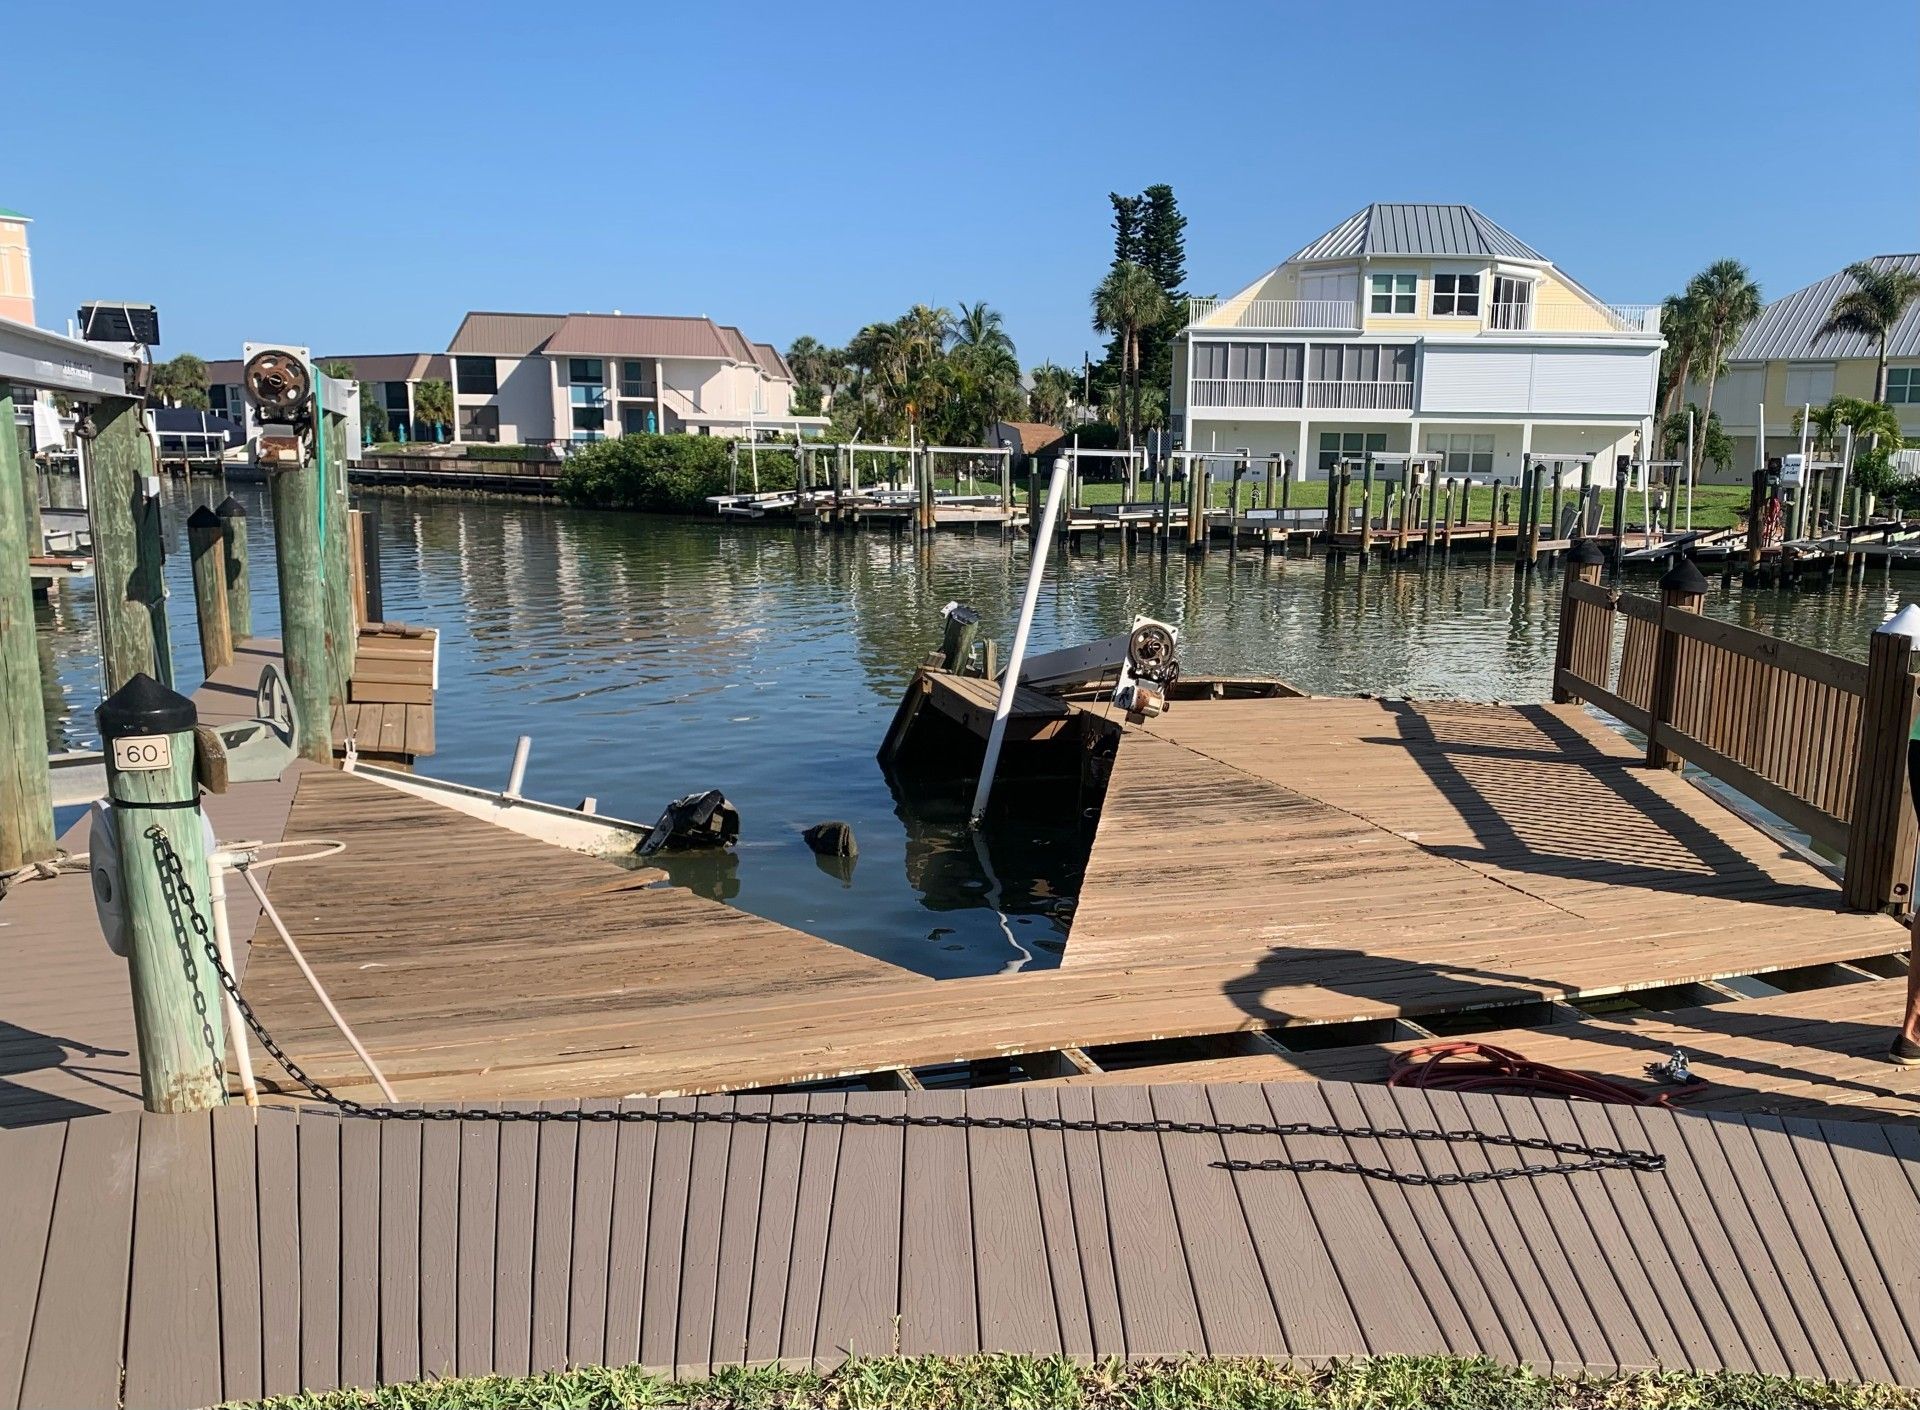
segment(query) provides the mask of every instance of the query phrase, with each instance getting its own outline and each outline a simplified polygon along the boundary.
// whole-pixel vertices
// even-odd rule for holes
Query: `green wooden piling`
[[[165,684],[172,676],[162,575],[162,546],[159,504],[146,495],[146,484],[154,469],[152,446],[142,421],[142,403],[134,398],[105,397],[90,410],[90,431],[85,434],[86,467],[105,687],[109,694],[142,672]]]
[[[1631,462],[1629,456],[1621,455],[1616,458],[1614,499],[1612,509],[1612,569],[1617,578],[1624,558],[1625,518],[1631,471]]]
[[[0,437],[0,873],[53,856],[54,842],[47,757],[46,713],[28,560],[41,546],[30,538],[19,483],[32,472],[11,434]],[[0,382],[0,426],[11,427],[14,409],[10,387]]]
[[[329,616],[325,595],[332,585],[326,580],[320,511],[323,487],[318,464],[272,471],[271,487],[283,652],[288,688],[299,726],[301,756],[320,762],[331,762],[333,679]]]
[[[27,426],[15,424],[15,444],[20,470],[20,497],[25,527],[25,541],[29,557],[44,553],[45,541],[39,496],[37,471],[33,462]],[[0,400],[11,400],[9,386],[0,381]],[[30,405],[34,394],[30,389],[23,389],[23,394]]]
[[[1363,461],[1361,506],[1362,518],[1360,533],[1360,550],[1364,561],[1370,555],[1372,544],[1372,519],[1374,480],[1374,462],[1372,452],[1367,452]]]
[[[329,688],[336,702],[344,707],[347,685],[354,664],[357,633],[351,598],[351,570],[346,463],[348,454],[345,416],[326,412],[319,403],[324,377],[316,374],[315,413],[323,432],[319,444],[324,453],[322,488],[325,499],[320,519],[324,527],[324,560],[323,579],[329,643]]]
[[[978,637],[980,617],[977,611],[957,603],[946,613],[941,646],[942,664],[947,671],[962,671],[970,658],[975,641]]]
[[[211,889],[202,818],[196,799],[194,729],[198,717],[192,702],[141,672],[112,694],[97,710],[118,847],[118,877],[96,870],[96,885],[116,886],[129,934],[128,958],[144,1103],[149,1111],[177,1113],[205,1110],[225,1103],[222,1057],[225,1047],[221,989],[205,947],[212,930]]]
[[[223,547],[223,570],[227,596],[227,618],[232,639],[240,642],[252,636],[247,522],[245,506],[230,494],[215,510],[221,522]]]
[[[204,671],[209,676],[234,660],[228,610],[223,524],[217,513],[203,505],[194,509],[187,522],[187,530],[197,619]]]
[[[1581,465],[1578,502],[1579,510],[1576,526],[1571,537],[1576,540],[1581,540],[1587,537],[1586,529],[1589,503],[1593,489],[1592,480],[1592,460],[1584,460]]]

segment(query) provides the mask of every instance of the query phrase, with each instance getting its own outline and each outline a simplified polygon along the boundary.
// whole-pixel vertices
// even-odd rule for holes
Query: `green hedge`
[[[729,442],[711,436],[640,434],[594,443],[570,456],[557,483],[558,492],[570,503],[589,507],[687,513],[708,512],[707,497],[727,492],[731,459]],[[757,455],[761,490],[789,489],[794,483],[792,454],[765,450]],[[741,471],[741,490],[750,489],[744,462]]]

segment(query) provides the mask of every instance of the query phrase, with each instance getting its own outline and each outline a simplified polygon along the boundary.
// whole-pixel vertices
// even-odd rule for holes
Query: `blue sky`
[[[335,3],[273,8],[271,27],[230,5],[88,5],[40,3],[9,16],[9,141],[0,164],[0,203],[31,215],[40,322],[57,328],[83,298],[147,299],[161,305],[165,355],[237,356],[243,338],[292,339],[333,354],[440,349],[467,308],[705,313],[783,346],[803,332],[834,342],[913,303],[984,299],[1003,311],[1024,360],[1073,362],[1100,343],[1087,327],[1087,294],[1110,258],[1107,192],[1169,181],[1188,215],[1190,285],[1200,293],[1236,288],[1369,200],[1465,201],[1480,207],[1611,301],[1655,301],[1715,257],[1741,257],[1775,297],[1870,253],[1920,249],[1920,101],[1909,81],[1920,44],[1920,6],[1909,0],[1726,3],[1334,4],[594,5]]]

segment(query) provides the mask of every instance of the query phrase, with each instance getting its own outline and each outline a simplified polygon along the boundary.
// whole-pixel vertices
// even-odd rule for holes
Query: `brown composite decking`
[[[1363,1124],[1477,1130],[1658,1150],[1670,1168],[1432,1188],[1327,1173],[1229,1172],[1211,1164],[1226,1158],[1352,1159],[1425,1174],[1504,1168],[1514,1157],[1501,1149],[1345,1138],[749,1125],[382,1123],[276,1108],[184,1117],[109,1114],[0,1133],[0,1163],[14,1207],[0,1238],[0,1408],[116,1404],[175,1407],[433,1376],[634,1363],[686,1377],[731,1364],[831,1367],[849,1353],[1014,1351],[1088,1357],[1247,1354],[1315,1360],[1361,1354],[1454,1352],[1562,1370],[1692,1366],[1920,1384],[1920,1136],[1910,1127],[1696,1114],[1289,1083],[712,1097],[668,1103],[709,1109]]]
[[[611,1097],[744,1089],[1033,1052],[1447,1011],[1691,982],[1901,952],[1908,936],[1892,919],[1843,911],[1833,879],[1678,777],[1644,770],[1631,748],[1578,709],[1284,698],[1181,703],[1147,729],[1123,733],[1061,968],[931,984],[816,943],[861,971],[853,984],[822,970],[787,984],[760,950],[710,946],[703,986],[606,971],[597,943],[560,947],[545,930],[524,965],[467,967],[458,987],[432,983],[522,885],[500,890],[499,866],[451,839],[485,838],[486,824],[444,819],[445,865],[405,867],[418,820],[399,802],[352,823],[365,782],[322,775],[301,786],[302,836],[360,826],[348,855],[281,874],[312,903],[299,908],[316,964],[339,977],[343,1007],[403,1094],[415,1097]],[[319,1076],[348,1088],[366,1081],[348,1049],[279,990],[261,990],[261,1012]],[[356,931],[387,926],[378,909],[399,894],[406,941],[364,956]],[[521,879],[543,876],[545,851],[515,838]],[[390,868],[395,881],[365,886],[359,867]],[[725,911],[720,929],[769,925]]]
[[[1546,1026],[1466,1033],[1459,1039],[1497,1046],[1553,1066],[1606,1076],[1693,1108],[1866,1121],[1910,1120],[1920,1115],[1920,1070],[1887,1063],[1886,1050],[1904,1015],[1907,980],[1895,978],[1834,985],[1753,999],[1613,1017],[1570,1017]],[[1062,1084],[1309,1081],[1384,1082],[1394,1054],[1450,1039],[1442,1037],[1166,1063],[1059,1079]],[[1684,1051],[1701,1085],[1679,1089],[1646,1078],[1646,1065],[1665,1061],[1675,1050]]]

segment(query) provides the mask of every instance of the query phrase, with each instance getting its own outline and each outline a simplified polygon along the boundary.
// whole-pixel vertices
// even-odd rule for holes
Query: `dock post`
[[[346,414],[327,411],[323,400],[324,374],[315,373],[316,446],[321,453],[321,491],[326,498],[322,512],[325,596],[330,635],[330,682],[343,708],[355,657],[357,633],[351,600],[347,474]],[[357,383],[344,383],[351,395],[358,396]]]
[[[105,690],[110,694],[140,672],[166,683],[172,676],[162,575],[162,544],[159,505],[146,491],[155,484],[152,444],[146,433],[139,399],[107,396],[83,413],[79,435],[82,442],[100,611],[100,631]]]
[[[1764,468],[1758,468],[1753,472],[1750,492],[1746,541],[1746,567],[1744,581],[1751,585],[1757,579],[1763,555],[1763,514],[1766,497],[1766,472]]]
[[[1578,503],[1578,515],[1572,538],[1581,541],[1587,537],[1586,529],[1589,503],[1592,495],[1592,460],[1582,461]]]
[[[1598,586],[1606,558],[1596,540],[1581,537],[1566,555],[1556,643],[1555,672],[1552,693],[1553,703],[1570,703],[1579,698],[1560,684],[1562,670],[1589,681],[1604,681],[1611,633],[1576,632],[1574,602],[1570,590],[1575,583]]]
[[[25,552],[26,556],[37,556],[45,552],[44,529],[39,498],[37,471],[31,456],[27,428],[8,419],[0,423],[15,428],[14,447],[20,474],[20,503],[23,514]],[[0,402],[11,402],[11,387],[0,381]],[[30,404],[33,394],[30,390],[25,393]]]
[[[1447,477],[1442,508],[1441,541],[1443,555],[1450,555],[1454,524],[1453,517],[1454,491],[1455,481],[1453,477]]]
[[[270,479],[283,654],[289,693],[299,725],[299,744],[301,756],[325,764],[332,759],[332,709],[334,686],[330,617],[325,598],[336,585],[327,583],[319,515],[324,492],[319,461],[301,466],[270,471]]]
[[[1908,605],[1871,635],[1857,749],[1853,806],[1844,866],[1843,897],[1846,906],[1868,912],[1898,904],[1911,908],[1910,881],[1914,874],[1916,828],[1907,777],[1914,709],[1916,648],[1920,643],[1920,611]]]
[[[1523,558],[1525,570],[1531,573],[1537,566],[1540,549],[1541,533],[1540,515],[1543,501],[1543,477],[1546,467],[1536,460],[1529,468],[1530,485],[1529,489],[1528,510],[1525,516],[1525,546]]]
[[[1190,553],[1196,550],[1205,532],[1205,517],[1200,505],[1202,473],[1200,460],[1189,460],[1186,490],[1186,546]]]
[[[1532,499],[1532,455],[1523,451],[1521,467],[1517,483],[1518,493],[1518,506],[1516,518],[1516,564],[1523,563],[1527,536],[1527,526],[1535,509]]]
[[[980,617],[977,611],[958,603],[951,603],[943,613],[945,622],[940,650],[944,669],[953,673],[962,670],[970,657],[978,632]]]
[[[229,630],[234,641],[244,640],[252,636],[248,534],[246,510],[241,502],[230,495],[214,510],[222,522],[223,568],[227,594]]]
[[[1428,471],[1427,494],[1428,500],[1426,525],[1424,539],[1424,556],[1430,562],[1435,545],[1438,524],[1439,500],[1441,479],[1437,465]]]
[[[381,622],[385,621],[380,556],[381,517],[377,507],[371,505],[367,508],[356,511],[361,527],[361,576],[364,586],[364,611],[362,620],[366,622]]]
[[[1666,626],[1666,618],[1673,613],[1699,614],[1710,585],[1691,558],[1680,556],[1660,581],[1661,611],[1657,634],[1650,695],[1648,741],[1645,759],[1648,767],[1679,771],[1683,762],[1661,742],[1661,727],[1672,722],[1678,689],[1678,661],[1680,636]]]
[[[234,660],[229,619],[222,521],[215,512],[203,505],[194,510],[186,522],[197,618],[204,670],[208,676]]]
[[[1372,505],[1374,485],[1374,461],[1372,452],[1367,452],[1364,457],[1362,471],[1361,522],[1359,547],[1363,563],[1369,558],[1372,545]]]
[[[1248,467],[1248,462],[1244,459],[1237,459],[1232,464],[1229,501],[1229,549],[1237,548],[1239,535],[1240,495],[1242,478]]]
[[[1027,485],[1026,507],[1027,521],[1026,528],[1029,540],[1037,538],[1040,524],[1039,509],[1038,471],[1032,467],[1037,464],[1037,458],[1031,459]]]
[[[14,406],[10,386],[0,382],[0,874],[54,855],[54,840],[42,677],[28,560],[44,546],[31,540],[19,482],[31,484],[32,466],[21,453],[13,429]]]
[[[191,701],[140,672],[112,694],[95,712],[103,743],[117,863],[112,872],[100,866],[102,842],[94,843],[96,893],[106,885],[123,914],[144,1104],[148,1111],[178,1113],[205,1110],[225,1103],[222,989],[205,949],[212,932],[211,883],[195,771],[196,710]]]
[[[1616,457],[1614,493],[1611,518],[1613,542],[1611,555],[1613,575],[1618,578],[1624,558],[1625,517],[1631,474],[1631,458],[1623,454]]]

